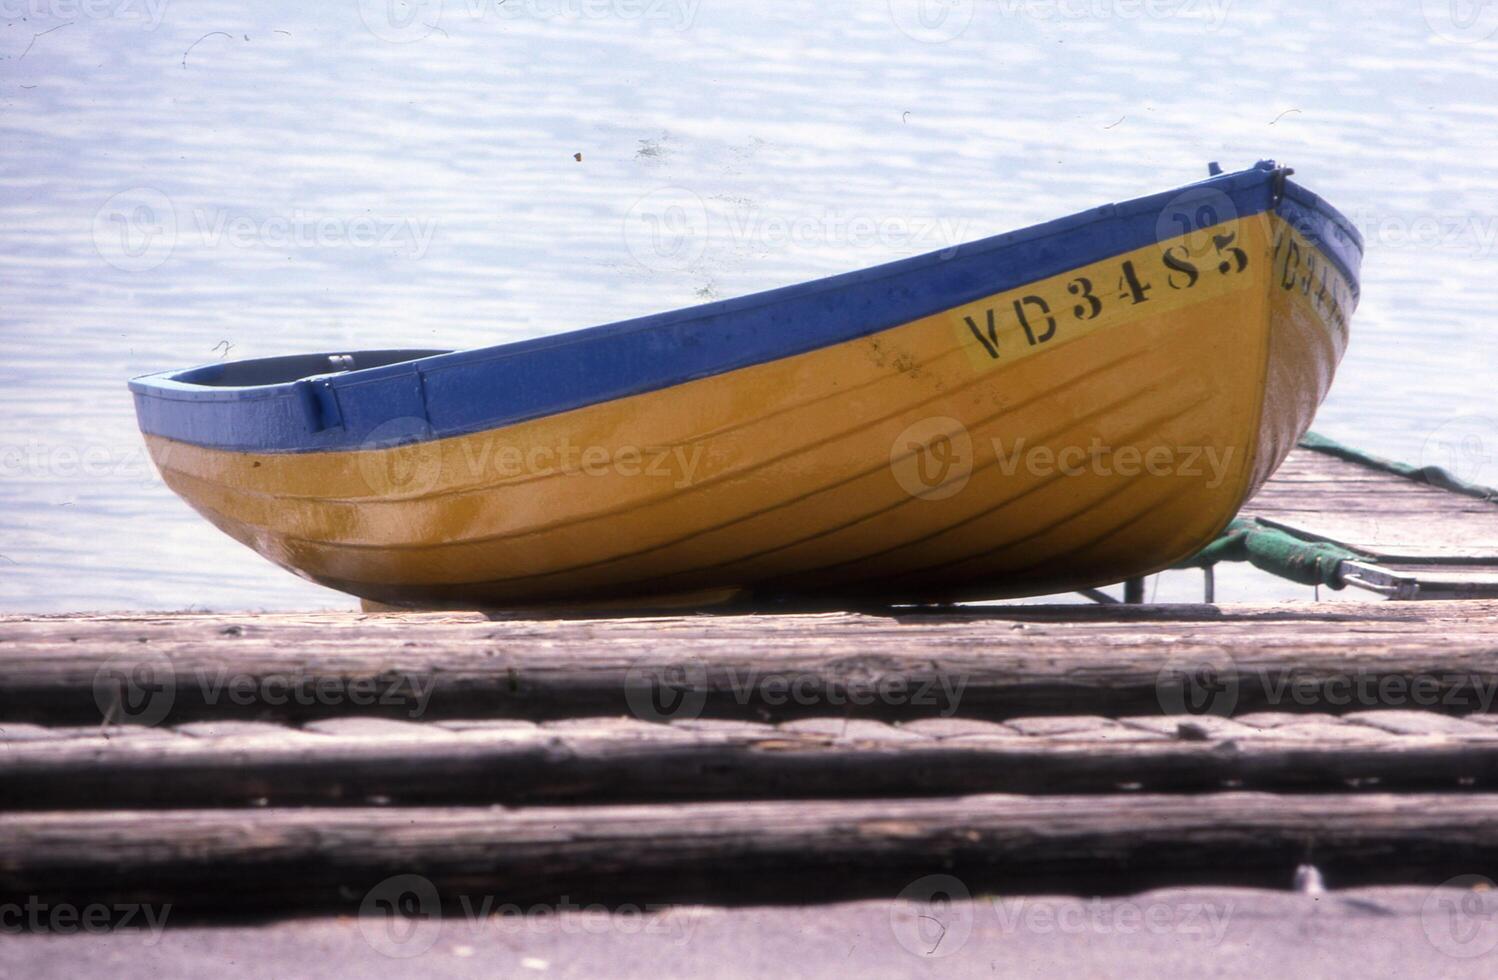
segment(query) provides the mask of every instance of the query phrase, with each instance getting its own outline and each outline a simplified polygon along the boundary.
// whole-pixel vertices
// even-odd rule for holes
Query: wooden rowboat
[[[1344,351],[1359,292],[1361,236],[1335,209],[1288,179],[1290,171],[1268,162],[1178,189],[912,259],[749,296],[529,341],[470,351],[378,350],[246,360],[146,376],[131,382],[141,429],[167,484],[218,527],[294,573],[375,602],[432,606],[494,606],[696,600],[739,595],[826,600],[936,601],[1041,594],[1111,583],[1167,567],[1209,543],[1274,471],[1309,425]]]

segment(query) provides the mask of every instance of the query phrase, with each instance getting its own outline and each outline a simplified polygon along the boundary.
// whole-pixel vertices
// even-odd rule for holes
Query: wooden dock
[[[1414,478],[1417,470],[1405,475],[1311,448],[1298,448],[1289,457],[1261,492],[1244,508],[1243,514],[1302,531],[1306,535],[1343,545],[1392,562],[1419,564],[1445,563],[1498,566],[1498,502]]]
[[[129,947],[134,972],[156,976],[205,942],[239,956],[265,943],[291,966],[311,943],[344,948],[350,973],[389,974],[414,946],[385,944],[435,918],[445,931],[422,962],[461,975],[614,963],[620,975],[661,974],[663,963],[735,962],[744,942],[771,948],[793,921],[862,930],[851,945],[824,937],[806,961],[882,976],[985,974],[1007,952],[1054,965],[1094,956],[1034,928],[994,929],[1000,899],[1040,901],[1050,911],[1098,895],[1116,912],[1167,894],[1264,910],[1235,925],[1244,948],[1287,950],[1304,922],[1334,923],[1350,957],[1374,930],[1415,937],[1441,972],[1491,975],[1498,953],[1464,957],[1491,931],[1498,950],[1498,897],[1480,890],[1498,871],[1498,603],[1474,601],[1250,607],[1007,607],[827,614],[526,620],[467,615],[161,615],[0,618],[0,907],[171,908],[160,945]],[[0,947],[0,968],[29,969],[56,955],[91,963],[128,941],[131,926],[103,937],[29,928]],[[708,922],[686,947],[622,932],[626,914],[645,908],[662,927]],[[1119,962],[1157,963],[1182,954],[1181,936],[1165,933],[1118,950]],[[971,933],[936,964],[920,926],[929,921]],[[1440,941],[1445,901],[1474,927]],[[474,896],[519,913],[481,917],[474,933]],[[590,922],[602,929],[569,945],[558,938]],[[246,917],[274,916],[280,925],[235,925]]]
[[[1440,470],[1418,468],[1362,453],[1311,435],[1289,457],[1262,490],[1243,508],[1239,519],[1283,532],[1308,544],[1334,546],[1350,553],[1333,585],[1352,585],[1398,599],[1498,598],[1498,490],[1464,484]]]

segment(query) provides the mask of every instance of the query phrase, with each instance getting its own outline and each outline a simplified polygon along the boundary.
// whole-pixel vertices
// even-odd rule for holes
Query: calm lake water
[[[1498,4],[1408,0],[1319,3],[1224,0],[807,0],[769,5],[717,0],[464,0],[246,4],[179,0],[0,0],[0,411],[0,610],[352,607],[352,599],[302,582],[221,535],[163,487],[144,455],[124,381],[133,375],[214,360],[326,349],[488,345],[725,297],[898,258],[1195,180],[1214,159],[1231,169],[1275,157],[1357,221],[1369,244],[1353,344],[1315,428],[1367,449],[1498,483],[1498,352],[1491,320],[1498,290]],[[1309,591],[1236,571],[1220,585],[1221,598],[1308,598]],[[684,222],[664,252],[643,235],[648,213]],[[1168,576],[1159,597],[1195,595],[1196,576]]]

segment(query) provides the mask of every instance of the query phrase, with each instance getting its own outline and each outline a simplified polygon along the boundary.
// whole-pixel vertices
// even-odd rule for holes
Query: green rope
[[[1305,585],[1326,585],[1334,589],[1344,588],[1340,573],[1340,564],[1346,560],[1377,561],[1374,557],[1328,542],[1310,541],[1252,519],[1238,518],[1215,540],[1195,556],[1174,567],[1179,568],[1210,568],[1221,562],[1247,562],[1271,574]],[[1301,447],[1452,492],[1498,504],[1498,489],[1465,482],[1437,466],[1418,467],[1357,450],[1315,433],[1307,433],[1299,443]]]
[[[1344,587],[1339,570],[1341,562],[1347,560],[1365,560],[1367,556],[1334,544],[1306,541],[1284,531],[1261,524],[1255,520],[1238,518],[1217,539],[1194,557],[1179,564],[1176,568],[1209,568],[1223,561],[1247,562],[1264,571],[1304,585],[1323,585],[1339,590]]]
[[[1309,541],[1252,519],[1238,518],[1214,541],[1195,556],[1179,564],[1176,568],[1210,568],[1221,562],[1247,562],[1271,574],[1305,585],[1326,585],[1336,590],[1344,587],[1339,571],[1341,562],[1348,560],[1376,560],[1369,556],[1331,543]],[[1314,433],[1307,433],[1300,442],[1301,447],[1470,497],[1498,503],[1498,489],[1467,483],[1437,466],[1418,467],[1384,458],[1349,447]]]
[[[1349,447],[1316,433],[1307,433],[1300,442],[1301,447],[1404,477],[1408,479],[1489,502],[1498,502],[1498,489],[1465,482],[1442,468],[1435,466],[1419,467],[1391,460]]]

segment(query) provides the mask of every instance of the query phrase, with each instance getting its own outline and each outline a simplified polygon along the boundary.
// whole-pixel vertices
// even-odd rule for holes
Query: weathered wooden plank
[[[904,719],[961,715],[994,719],[1046,715],[1144,715],[1192,708],[1220,714],[1266,710],[1294,712],[1413,708],[1459,713],[1489,710],[1498,691],[1498,602],[1318,605],[1295,607],[1000,607],[932,613],[656,617],[635,619],[490,621],[479,616],[256,616],[17,618],[0,619],[0,721],[97,724],[106,716],[129,721],[313,718],[357,714],[404,719],[625,715],[771,720],[826,715]]]
[[[1007,793],[1209,792],[1230,787],[1282,791],[1498,789],[1498,729],[1444,716],[1372,711],[1352,720],[1257,728],[1210,717],[1154,725],[1155,718],[1095,725],[1098,719],[1041,719],[1048,725],[955,729],[943,737],[866,720],[810,719],[747,731],[712,731],[607,718],[497,729],[461,729],[357,719],[356,727],[314,722],[312,728],[149,739],[63,738],[0,743],[0,806],[11,810],[321,805],[512,804],[731,799],[878,797]]]
[[[1289,796],[1231,793],[1196,796],[1036,797],[991,795],[926,800],[778,801],[558,808],[292,809],[10,814],[0,817],[0,899],[170,903],[178,910],[356,908],[369,890],[394,874],[421,874],[443,895],[488,894],[503,902],[551,901],[714,902],[782,901],[810,893],[823,899],[894,894],[914,878],[938,870],[961,877],[977,893],[1046,892],[1064,886],[1095,893],[1204,881],[1282,885],[1290,870],[1313,855],[1319,868],[1344,884],[1440,882],[1460,873],[1491,874],[1498,865],[1498,796],[1485,794]]]
[[[1428,712],[1399,710],[1401,711],[1368,711],[1356,712],[1345,716],[1347,721],[1402,735],[1424,736],[1428,735],[1467,736],[1482,737],[1486,730],[1485,726],[1460,718],[1445,716]]]
[[[1244,509],[1241,516],[1266,518],[1359,550],[1392,559],[1478,560],[1498,564],[1498,506],[1469,496],[1454,493],[1393,474],[1311,450],[1297,449]]]

